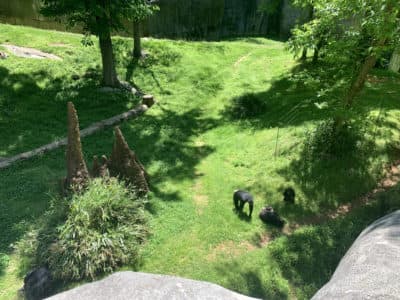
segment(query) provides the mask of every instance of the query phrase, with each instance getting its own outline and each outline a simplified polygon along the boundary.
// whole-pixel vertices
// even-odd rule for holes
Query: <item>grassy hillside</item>
[[[319,101],[316,89],[308,88],[292,80],[297,64],[281,42],[258,38],[216,42],[194,42],[146,39],[143,44],[150,55],[145,61],[130,62],[131,40],[115,37],[114,42],[120,78],[135,84],[145,91],[155,95],[159,103],[141,118],[124,123],[120,129],[151,175],[152,192],[148,213],[151,219],[151,237],[144,249],[140,271],[175,275],[214,282],[248,295],[271,299],[308,298],[328,280],[341,257],[362,228],[379,216],[396,207],[396,187],[376,195],[381,201],[371,203],[341,217],[316,225],[303,227],[291,235],[263,225],[257,217],[258,211],[266,204],[273,205],[292,227],[312,223],[313,218],[333,211],[342,204],[353,201],[374,188],[382,175],[384,165],[398,157],[400,102],[400,78],[380,71],[371,78],[355,109],[355,117],[366,121],[365,133],[376,145],[365,155],[352,155],[333,162],[313,162],[311,169],[302,169],[302,146],[308,131],[330,114],[329,109],[319,109],[314,103]],[[97,47],[82,47],[79,35],[4,25],[0,25],[0,42],[35,48],[59,55],[63,61],[26,59],[12,56],[0,62],[0,156],[10,156],[50,142],[66,134],[66,102],[73,101],[80,117],[81,127],[122,112],[134,106],[138,100],[128,93],[106,93],[99,91],[97,84],[100,74],[100,55]],[[22,239],[44,214],[61,178],[65,175],[64,149],[0,170],[0,272],[0,299],[14,298],[28,266],[22,254],[14,252],[12,245]],[[113,131],[109,129],[82,140],[88,163],[93,155],[111,154]],[[250,220],[233,213],[232,192],[238,188],[249,189],[255,196],[254,217]],[[289,185],[297,189],[297,205],[286,208],[282,202],[282,189]],[[71,75],[78,75],[80,80],[73,80]]]

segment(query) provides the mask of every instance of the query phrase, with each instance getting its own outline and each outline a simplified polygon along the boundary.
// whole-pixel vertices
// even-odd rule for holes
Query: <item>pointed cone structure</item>
[[[89,174],[87,169],[86,164],[83,158],[82,147],[80,138],[79,123],[77,113],[72,102],[68,102],[68,140],[66,157],[67,163],[67,170],[66,187],[75,189],[80,190],[85,186],[89,178]]]
[[[109,161],[109,165],[111,176],[119,176],[126,180],[129,183],[133,185],[139,195],[144,195],[148,193],[149,189],[146,177],[146,173],[142,165],[137,158],[135,153],[130,149],[122,133],[117,126],[115,129],[115,140],[112,153]]]

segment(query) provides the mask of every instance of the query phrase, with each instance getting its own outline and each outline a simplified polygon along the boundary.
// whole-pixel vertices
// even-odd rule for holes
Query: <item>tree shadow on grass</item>
[[[0,253],[10,254],[14,249],[14,245],[37,221],[41,217],[48,207],[50,198],[49,193],[56,191],[57,179],[61,177],[57,167],[51,163],[43,164],[42,160],[38,158],[29,162],[25,162],[9,168],[0,171],[0,226],[1,230],[0,241]],[[61,151],[57,151],[59,155],[63,155]]]
[[[123,68],[125,72],[125,81],[130,82],[135,86],[134,77],[135,72],[140,69],[141,73],[150,75],[155,84],[159,89],[162,95],[171,93],[163,87],[155,72],[153,70],[154,67],[163,67],[167,68],[179,63],[182,55],[170,47],[164,44],[160,45],[158,42],[151,43],[149,52],[145,51],[146,52],[144,56],[140,58],[134,58],[131,53],[132,49],[130,43],[122,39],[116,39],[113,44],[119,66]]]
[[[177,112],[166,109],[160,109],[156,104],[151,111],[134,120],[123,123],[120,127],[131,149],[135,152],[146,169],[150,174],[150,188],[155,197],[164,201],[182,201],[184,196],[173,186],[181,181],[192,180],[196,178],[196,166],[203,159],[212,153],[214,149],[208,145],[192,143],[195,137],[219,125],[220,120],[204,116],[200,109],[192,109],[181,112]],[[96,134],[83,140],[83,148],[86,156],[89,160],[95,155],[110,154],[113,140],[111,129],[105,134]],[[150,202],[148,208],[151,212],[156,213]],[[167,182],[171,183],[166,186]]]
[[[394,187],[379,193],[374,196],[376,200],[364,206],[359,207],[345,216],[330,221],[322,225],[309,227],[296,231],[289,236],[282,238],[271,244],[269,250],[272,256],[278,264],[283,275],[297,290],[296,293],[299,298],[309,298],[330,279],[338,264],[341,259],[362,230],[377,219],[391,212],[400,208],[400,202],[398,198],[399,186]]]
[[[301,192],[305,196],[299,204],[294,207],[282,204],[282,210],[285,216],[299,220],[318,210],[320,213],[337,208],[340,204],[349,202],[374,187],[381,171],[381,166],[371,166],[370,158],[378,153],[370,149],[370,151],[353,151],[344,156],[327,158],[316,158],[311,160],[304,154],[305,150],[302,151],[299,159],[292,161],[288,167],[281,169],[278,173],[288,181],[294,182],[296,186]]]
[[[316,65],[307,63],[296,66],[285,75],[272,81],[270,87],[266,91],[254,93],[250,92],[232,98],[221,113],[222,117],[229,122],[237,122],[243,126],[253,128],[257,130],[266,128],[298,126],[307,122],[319,121],[334,117],[343,108],[342,99],[346,86],[339,84],[335,81],[332,66],[323,63]],[[397,100],[400,94],[398,79],[394,79],[388,74],[378,74],[383,78],[381,82],[371,82],[357,100],[349,114],[361,118],[365,117],[372,110],[381,109],[382,111],[399,110],[400,104]],[[331,84],[333,88],[325,90],[326,86]]]
[[[252,257],[230,262],[223,263],[215,267],[216,271],[219,275],[219,277],[224,278],[223,286],[226,288],[248,296],[263,299],[288,299],[288,291],[280,283],[278,278],[271,272],[265,271],[270,267],[262,263],[256,258],[253,255]],[[248,260],[254,258],[255,261],[250,261]]]
[[[242,211],[238,210],[235,208],[232,209],[232,210],[234,214],[236,214],[239,220],[240,219],[242,221],[249,223],[252,221],[252,216],[248,216],[250,215],[245,211]]]
[[[112,116],[127,110],[130,103],[136,103],[137,99],[131,93],[105,93],[99,91],[97,78],[87,78],[83,77],[76,81],[69,78],[53,77],[49,72],[42,70],[28,74],[14,72],[0,65],[0,88],[2,92],[0,96],[0,138],[2,142],[0,146],[0,156],[9,156],[32,149],[51,142],[66,135],[66,103],[71,100],[79,111],[81,128],[87,126],[92,123]]]

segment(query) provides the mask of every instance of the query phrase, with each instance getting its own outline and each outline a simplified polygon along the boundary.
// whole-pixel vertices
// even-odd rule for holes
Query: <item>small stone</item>
[[[1,52],[0,50],[0,59],[7,59],[8,57],[8,56],[5,52]]]

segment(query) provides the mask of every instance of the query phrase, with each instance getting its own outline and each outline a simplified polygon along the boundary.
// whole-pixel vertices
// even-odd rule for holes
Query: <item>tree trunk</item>
[[[306,61],[307,57],[307,48],[304,48],[302,52],[302,54],[300,60],[302,61]]]
[[[396,48],[393,53],[390,60],[389,67],[388,67],[390,71],[397,72],[399,72],[400,66],[400,46]]]
[[[134,45],[133,56],[136,58],[140,58],[142,54],[141,51],[141,45],[140,28],[140,24],[138,21],[134,21],[133,24]]]
[[[377,59],[375,54],[372,54],[366,58],[364,62],[359,70],[358,74],[353,81],[351,86],[348,92],[345,97],[345,103],[346,107],[351,107],[356,96],[360,93],[364,86],[368,75],[371,70],[372,70],[376,63]]]
[[[315,50],[314,48],[314,53],[312,62],[315,63],[317,63],[319,56],[320,49],[322,48],[322,41],[319,41],[317,44]]]
[[[110,31],[105,29],[103,33],[99,35],[99,41],[102,59],[103,71],[103,80],[102,84],[105,86],[115,87],[119,87],[120,83],[117,77],[114,57],[112,44]]]
[[[367,56],[359,70],[357,75],[354,79],[349,90],[348,91],[345,97],[345,104],[348,108],[352,106],[354,100],[359,93],[360,93],[364,86],[368,75],[370,71],[374,68],[375,64],[376,64],[377,58],[375,53],[373,53],[368,56]],[[384,46],[387,40],[383,39],[379,41],[378,40],[377,46]]]

